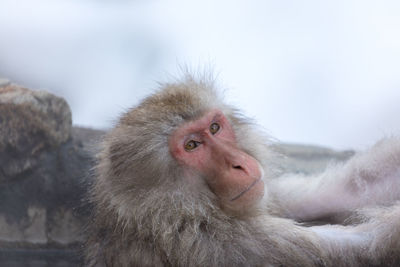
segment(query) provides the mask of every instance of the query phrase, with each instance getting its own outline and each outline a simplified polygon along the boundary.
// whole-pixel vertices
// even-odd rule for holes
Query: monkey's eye
[[[185,149],[186,151],[190,151],[194,149],[198,146],[199,142],[193,141],[195,140],[191,140],[185,144]]]
[[[212,123],[210,126],[210,132],[213,134],[217,133],[219,131],[220,127],[218,123]]]

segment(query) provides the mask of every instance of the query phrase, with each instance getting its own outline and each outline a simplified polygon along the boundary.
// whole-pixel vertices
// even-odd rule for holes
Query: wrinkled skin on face
[[[194,170],[200,173],[206,180],[207,184],[211,190],[221,201],[222,207],[234,211],[239,211],[252,206],[260,201],[264,194],[264,183],[262,179],[262,169],[257,160],[242,150],[238,148],[234,132],[229,122],[220,110],[213,110],[208,112],[198,119],[184,124],[177,129],[171,136],[169,142],[170,151],[174,158],[189,171]]]

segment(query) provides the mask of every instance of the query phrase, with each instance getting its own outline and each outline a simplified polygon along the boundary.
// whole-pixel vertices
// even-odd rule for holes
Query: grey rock
[[[77,246],[83,239],[84,228],[90,208],[85,200],[87,196],[87,189],[89,182],[90,170],[93,166],[94,156],[85,148],[86,146],[78,136],[72,135],[71,139],[56,147],[50,147],[41,151],[37,156],[38,160],[36,166],[28,172],[23,172],[0,184],[0,247],[34,247],[41,248],[50,246],[55,248]],[[85,130],[80,127],[77,131],[84,134]],[[87,130],[89,136],[95,130]],[[102,131],[97,131],[98,136],[102,135]]]
[[[350,150],[342,151],[337,151],[324,147],[309,145],[280,143],[274,145],[273,148],[277,155],[277,164],[281,170],[281,173],[292,173],[313,174],[321,172],[331,165],[339,164],[342,162],[346,161],[354,155],[355,151]]]
[[[9,80],[8,80],[4,78],[0,78],[0,88],[3,87],[4,87],[10,83]]]
[[[26,89],[16,85],[10,84],[0,89],[0,163],[0,183],[6,180],[33,169],[37,166],[41,151],[48,149],[52,147],[56,147],[65,142],[71,137],[72,125],[71,112],[68,105],[65,100],[43,91],[34,91]]]
[[[94,155],[90,150],[93,145],[92,140],[99,138],[105,133],[101,131],[81,128],[72,128],[72,137],[59,146],[43,149],[38,155],[38,164],[31,170],[17,175],[0,184],[0,266],[31,266],[36,263],[40,266],[79,266],[80,260],[80,248],[83,240],[90,208],[86,200],[89,181],[90,171],[95,160]]]
[[[95,147],[91,140],[98,140],[104,132],[82,128],[73,128],[71,124],[71,113],[68,105],[65,100],[43,91],[33,91],[10,84],[0,89],[0,266],[76,266],[80,260],[78,251],[84,236],[84,231],[90,208],[86,203],[88,183],[87,179],[94,161],[94,155],[89,148]],[[72,258],[64,255],[74,255]]]
[[[34,91],[12,84],[10,84],[1,89],[0,94],[0,104],[17,106],[22,108],[26,111],[32,112],[31,117],[37,117],[37,127],[39,128],[47,130],[48,136],[54,144],[58,145],[59,144],[66,141],[71,135],[72,117],[70,109],[67,103],[64,99],[51,94],[45,91]],[[24,117],[24,119],[30,119],[25,117]]]

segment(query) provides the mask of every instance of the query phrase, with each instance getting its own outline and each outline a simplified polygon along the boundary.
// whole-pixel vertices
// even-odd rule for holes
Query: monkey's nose
[[[245,167],[241,165],[236,164],[232,164],[232,168],[238,171],[240,171],[247,175],[249,175],[249,173]]]
[[[243,170],[243,168],[239,165],[233,165],[232,167],[235,169]]]

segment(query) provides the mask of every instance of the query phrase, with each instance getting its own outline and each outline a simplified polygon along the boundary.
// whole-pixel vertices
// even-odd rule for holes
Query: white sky
[[[188,0],[153,1],[27,0],[0,0],[0,75],[27,86],[51,91],[66,98],[72,108],[74,124],[102,128],[110,127],[117,116],[125,109],[135,104],[157,86],[156,81],[168,81],[168,75],[177,73],[177,64],[196,66],[213,65],[226,92],[227,99],[238,106],[249,116],[256,119],[270,134],[282,141],[324,145],[339,149],[355,148],[362,149],[383,137],[400,133],[400,1],[341,0],[329,1],[312,0],[294,1],[250,0],[245,1],[211,0],[196,1]]]

